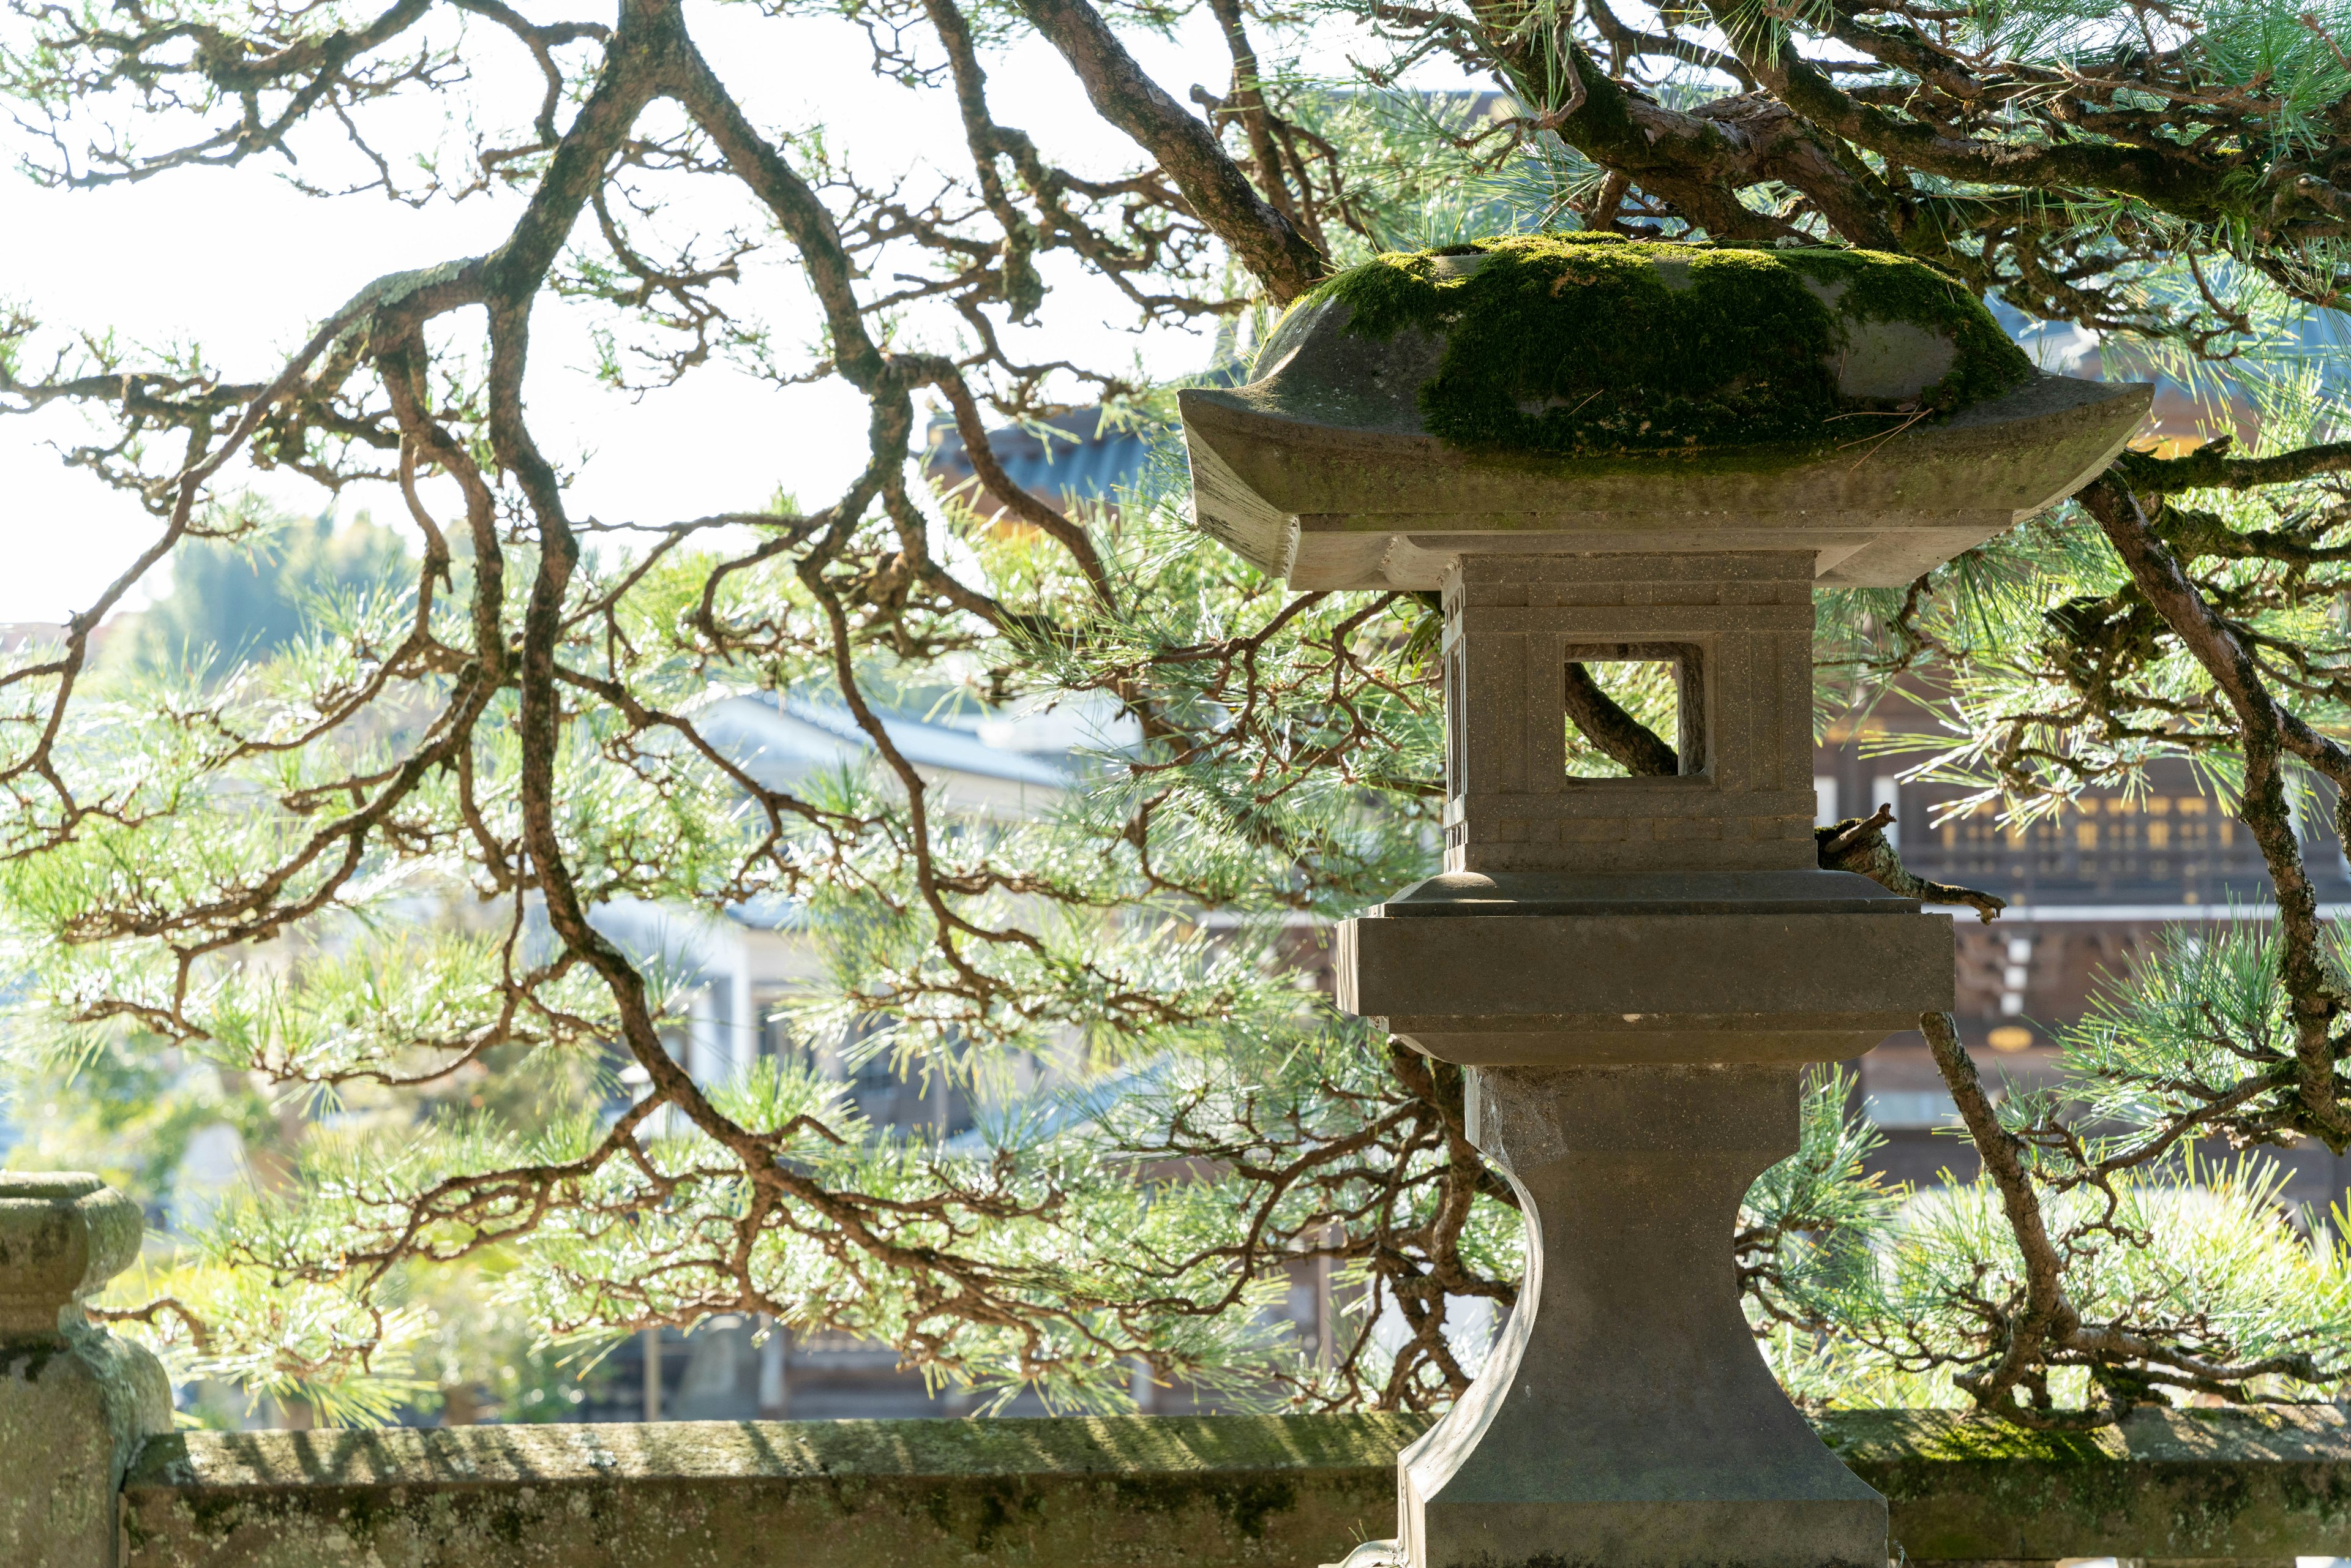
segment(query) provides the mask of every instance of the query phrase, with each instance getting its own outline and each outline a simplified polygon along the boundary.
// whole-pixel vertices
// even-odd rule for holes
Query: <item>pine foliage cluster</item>
[[[2239,439],[2130,453],[2069,504],[1901,589],[1819,595],[1821,721],[1926,693],[1942,724],[1901,762],[2014,823],[2184,758],[2262,848],[2278,913],[2123,975],[2072,1041],[2063,1092],[1998,1094],[1937,1019],[1923,1020],[1986,1175],[1923,1193],[1873,1183],[1842,1079],[1813,1085],[1802,1152],[1755,1186],[1733,1246],[1757,1336],[1792,1391],[1814,1403],[1966,1403],[2047,1427],[2102,1423],[2147,1401],[2339,1397],[2351,1332],[2345,1218],[2287,1212],[2264,1147],[2351,1145],[2351,972],[2314,895],[2296,816],[2351,800],[2343,367],[2328,329],[2351,266],[2351,14],[2254,0],[1816,0],[1655,7],[1592,1],[764,0],[739,9],[770,59],[712,56],[677,0],[519,12],[479,0],[125,0],[103,9],[13,0],[0,70],[26,177],[60,187],[202,183],[248,161],[317,195],[487,204],[499,236],[484,253],[376,276],[266,361],[131,342],[26,299],[0,311],[0,411],[80,410],[89,436],[63,455],[137,499],[154,525],[146,553],[55,637],[20,639],[0,666],[0,936],[10,987],[5,1054],[27,1160],[88,1165],[158,1205],[209,1127],[234,1128],[245,1164],[109,1303],[189,1377],[365,1421],[480,1385],[515,1418],[560,1408],[563,1369],[633,1331],[739,1312],[887,1343],[936,1384],[1086,1411],[1126,1407],[1136,1365],[1221,1407],[1435,1407],[1462,1391],[1521,1270],[1515,1196],[1468,1142],[1459,1075],[1337,1015],[1294,977],[1321,930],[1430,870],[1441,732],[1430,607],[1411,594],[1290,592],[1201,540],[1174,446],[1128,491],[1080,507],[1023,490],[989,458],[986,430],[1085,409],[1165,435],[1173,389],[1135,369],[1127,328],[1230,377],[1287,306],[1378,256],[1559,232],[1911,256],[1971,295],[2103,335],[2105,361],[2251,411]],[[869,444],[840,493],[674,519],[582,516],[573,438],[532,413],[533,318],[582,323],[615,409],[713,367],[857,399]],[[785,1004],[789,1034],[968,1094],[981,1124],[956,1141],[872,1127],[841,1082],[795,1058],[699,1083],[667,1048],[695,977],[606,934],[601,912],[634,905],[699,917],[789,906],[824,969]],[[958,805],[894,741],[885,716],[904,710],[1088,715],[1072,789],[1018,818]],[[737,89],[825,28],[870,46],[875,112],[929,116],[941,133],[913,169],[864,152],[858,125],[768,124]],[[727,699],[765,692],[839,706],[872,760],[778,785],[706,732]],[[296,485],[399,497],[403,543],[277,517],[253,495]],[[1179,100],[1134,58],[1146,36],[1212,39],[1228,79]],[[990,88],[989,67],[1032,45],[1067,64],[1051,123]],[[1296,1270],[1322,1266],[1343,1311],[1332,1345],[1303,1344],[1274,1310]],[[974,489],[942,498],[921,476],[925,409],[953,423],[978,469]],[[167,558],[179,585],[114,653],[97,634]]]

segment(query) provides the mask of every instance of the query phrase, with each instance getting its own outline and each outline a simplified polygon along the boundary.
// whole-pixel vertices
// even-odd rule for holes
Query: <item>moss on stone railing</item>
[[[178,1435],[149,1439],[124,1484],[125,1568],[1102,1568],[1128,1563],[1162,1568],[1306,1568],[1394,1528],[1395,1455],[1422,1427],[1414,1416],[1344,1416],[585,1426]],[[2122,1427],[2083,1436],[2041,1436],[1938,1412],[1855,1412],[1823,1417],[1819,1429],[1855,1470],[1891,1500],[1894,1541],[1910,1562],[2043,1563],[2079,1555],[2283,1564],[2300,1555],[2351,1555],[2351,1429],[2337,1410],[2145,1412]]]

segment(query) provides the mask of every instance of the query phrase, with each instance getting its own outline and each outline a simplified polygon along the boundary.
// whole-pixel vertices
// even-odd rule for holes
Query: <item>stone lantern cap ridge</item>
[[[57,1333],[61,1312],[99,1290],[138,1257],[144,1219],[137,1205],[89,1173],[0,1172],[0,1337]]]
[[[1446,560],[1467,549],[1813,550],[1823,583],[1895,586],[2061,500],[2105,468],[2144,419],[2153,389],[2041,374],[1965,287],[1921,262],[1879,253],[1825,249],[1767,250],[1569,235],[1522,236],[1376,259],[1332,279],[1285,315],[1244,387],[1189,389],[1180,394],[1199,525],[1253,563],[1301,588],[1436,588]]]

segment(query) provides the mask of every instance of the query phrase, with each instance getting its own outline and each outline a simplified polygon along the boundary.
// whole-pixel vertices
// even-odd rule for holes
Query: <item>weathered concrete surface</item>
[[[1763,1365],[1742,1312],[1728,1246],[1747,1186],[1797,1144],[1800,1064],[1855,1056],[1952,998],[1951,921],[1851,876],[1820,870],[1811,823],[1812,557],[1795,552],[1583,554],[1555,534],[1547,551],[1463,553],[1443,573],[1447,784],[1444,873],[1338,929],[1336,1000],[1418,1051],[1470,1069],[1473,1138],[1517,1186],[1529,1243],[1529,1279],[1504,1339],[1451,1415],[1403,1459],[1395,1561],[1410,1568],[1555,1568],[1586,1560],[1617,1568],[1861,1568],[1886,1557],[1886,1505],[1815,1439]],[[1615,779],[1574,778],[1564,768],[1569,664],[1669,654],[1679,696],[1676,771]]]
[[[88,1324],[80,1303],[136,1255],[142,1223],[137,1207],[90,1176],[0,1173],[0,1563],[10,1568],[111,1568],[117,1560],[116,1497],[119,1483],[141,1441],[172,1426],[169,1383],[152,1356]]]
[[[1715,249],[1553,235],[1381,257],[1339,277],[1284,319],[1246,387],[1186,390],[1180,400],[1199,527],[1291,587],[1439,589],[1446,736],[1443,874],[1339,929],[1336,1001],[1429,1056],[1464,1065],[1510,1133],[1479,1145],[1512,1176],[1529,1234],[1529,1282],[1505,1338],[1452,1415],[1403,1457],[1395,1561],[1412,1568],[1857,1567],[1885,1558],[1885,1503],[1822,1448],[1769,1376],[1746,1330],[1725,1248],[1747,1183],[1796,1142],[1797,1064],[1855,1056],[1952,997],[1950,922],[1822,873],[1813,827],[1813,584],[1897,585],[2053,504],[2096,476],[2137,426],[2150,391],[2036,375],[1974,300],[1908,259]],[[1584,685],[1590,663],[1664,665],[1675,689],[1675,741],[1636,746]],[[1568,767],[1576,730],[1632,775],[1595,779]]]
[[[2070,495],[2105,467],[2146,415],[2153,388],[2044,375],[1940,421],[1862,420],[1823,448],[1726,447],[1689,453],[1581,455],[1463,449],[1430,434],[1416,397],[1438,374],[1445,338],[1407,329],[1382,340],[1353,334],[1349,306],[1332,300],[1304,303],[1287,316],[1260,361],[1260,379],[1238,388],[1188,388],[1179,394],[1199,527],[1262,570],[1301,589],[1437,588],[1448,561],[1462,552],[1524,549],[1532,540],[1593,551],[1802,550],[1828,584],[1897,586]],[[1881,340],[1871,357],[1900,361],[1905,344]],[[1897,381],[1936,374],[1934,364]],[[1909,353],[1930,348],[1914,336]]]
[[[1081,1568],[1130,1563],[1175,1568],[1306,1567],[1394,1528],[1395,1457],[1426,1425],[1420,1417],[1365,1416],[721,1424],[186,1435],[149,1439],[125,1486],[130,1568]],[[2144,1413],[2123,1429],[2081,1437],[2045,1437],[1942,1412],[1840,1412],[1815,1423],[1823,1438],[1891,1504],[1893,1539],[1912,1562],[2052,1562],[2060,1557],[2116,1555],[2204,1563],[2351,1554],[2351,1429],[2334,1409]]]
[[[48,1335],[57,1331],[61,1312],[72,1307],[75,1321],[81,1321],[78,1304],[136,1258],[144,1224],[136,1205],[85,1173],[0,1173],[0,1335]]]
[[[150,1443],[125,1490],[132,1568],[893,1568],[967,1563],[1298,1568],[1393,1520],[1395,1452],[1422,1424],[1394,1416],[1306,1418],[1162,1418],[582,1426],[350,1433],[193,1434]]]
[[[1949,1009],[1955,982],[1949,916],[1916,915],[1908,918],[1857,914],[1682,914],[1667,906],[1648,914],[1354,919],[1342,925],[1337,955],[1340,1006],[1377,1020],[1427,1055],[1468,1066],[1557,1063],[1566,1043],[1583,1065],[1690,1061],[1795,1062],[1831,1061],[1861,1054],[1894,1030],[1914,1027],[1921,1011]]]
[[[1725,1242],[1750,1183],[1798,1144],[1801,1088],[1795,1067],[1709,1066],[1477,1069],[1469,1075],[1469,1135],[1517,1189],[1529,1232],[1528,1277],[1502,1336],[1461,1402],[1400,1458],[1398,1541],[1414,1568],[1552,1568],[1583,1562],[1612,1568],[1872,1568],[1886,1560],[1886,1502],[1837,1460],[1788,1401],[1760,1356],[1740,1306],[1735,1268]]]
[[[2275,1406],[2242,1411],[2146,1411],[2118,1428],[2080,1435],[2036,1434],[1940,1412],[1851,1412],[1826,1417],[1820,1429],[1855,1471],[1888,1498],[1894,1540],[1913,1561],[2032,1561],[2104,1555],[2189,1561],[2289,1562],[2298,1556],[2351,1556],[2351,1425],[2340,1408]]]

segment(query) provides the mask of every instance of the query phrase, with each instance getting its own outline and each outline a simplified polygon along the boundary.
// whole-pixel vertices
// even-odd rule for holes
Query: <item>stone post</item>
[[[1953,999],[1951,924],[1856,875],[1818,870],[1810,820],[1812,555],[1784,551],[1601,554],[1489,550],[1455,558],[1443,573],[1448,727],[1459,737],[1447,789],[1446,871],[1341,927],[1339,1000],[1427,1054],[1468,1070],[1472,1141],[1517,1186],[1528,1228],[1529,1270],[1518,1308],[1469,1395],[1401,1459],[1398,1542],[1415,1568],[1566,1563],[1876,1568],[1886,1560],[1886,1505],[1816,1438],[1761,1361],[1741,1310],[1729,1244],[1743,1193],[1770,1165],[1797,1150],[1802,1065],[1852,1057]],[[1565,773],[1565,664],[1624,654],[1669,656],[1682,693],[1678,775],[1593,779]]]
[[[1881,1568],[1887,1559],[1886,1503],[1838,1461],[1777,1388],[1745,1322],[1730,1249],[1740,1202],[1755,1176],[1797,1148],[1802,1067],[1856,1056],[1953,999],[1951,922],[1859,876],[1819,869],[1811,829],[1813,584],[1896,585],[2044,507],[2104,468],[2138,422],[2149,392],[2036,375],[1980,322],[1952,324],[1952,287],[1919,267],[1915,283],[1941,314],[1900,320],[1844,305],[1844,270],[1912,264],[1655,245],[1610,251],[1605,238],[1516,243],[1483,295],[1473,286],[1495,255],[1381,258],[1378,299],[1434,291],[1426,324],[1353,333],[1345,284],[1285,318],[1250,385],[1181,394],[1200,526],[1294,588],[1439,590],[1447,742],[1443,871],[1340,927],[1337,1001],[1426,1054],[1465,1069],[1472,1139],[1520,1194],[1529,1244],[1519,1303],[1469,1393],[1399,1459],[1397,1536],[1356,1556],[1410,1568]],[[1829,425],[1813,445],[1586,454],[1464,447],[1428,430],[1429,389],[1527,414],[1582,411],[1610,390],[1543,383],[1549,369],[1457,363],[1444,335],[1487,304],[1535,333],[1550,298],[1565,323],[1609,319],[1573,290],[1611,287],[1657,322],[1713,268],[1740,289],[1773,269],[1824,304],[1818,351],[1847,405],[1896,423],[1857,458]],[[1674,773],[1592,779],[1567,773],[1568,666],[1631,660],[1670,665],[1678,696]],[[1955,368],[2005,393],[1931,421],[1917,409]],[[1724,364],[1724,407],[1753,407],[1755,368]]]
[[[119,1493],[122,1477],[143,1437],[172,1429],[171,1390],[162,1367],[147,1351],[116,1338],[88,1322],[81,1302],[137,1257],[143,1224],[137,1207],[90,1175],[0,1173],[0,1561],[12,1568],[114,1568],[120,1552]]]

